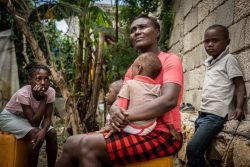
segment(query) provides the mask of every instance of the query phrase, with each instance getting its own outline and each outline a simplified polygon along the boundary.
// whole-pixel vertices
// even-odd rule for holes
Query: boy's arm
[[[236,107],[235,112],[232,117],[233,117],[233,119],[241,120],[244,119],[244,114],[245,114],[243,110],[244,102],[245,104],[246,89],[244,81],[242,76],[238,76],[240,77],[236,77],[232,79],[232,80],[235,85],[235,93],[236,103]]]

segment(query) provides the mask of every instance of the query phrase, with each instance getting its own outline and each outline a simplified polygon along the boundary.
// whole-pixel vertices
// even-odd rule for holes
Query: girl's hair
[[[40,64],[28,64],[26,68],[28,72],[28,76],[31,77],[33,73],[37,71],[38,70],[42,69],[47,71],[49,75],[51,75],[51,71],[50,70],[46,65]]]

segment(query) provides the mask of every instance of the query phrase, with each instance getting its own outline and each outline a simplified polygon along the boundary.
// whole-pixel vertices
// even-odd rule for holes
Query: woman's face
[[[142,51],[151,51],[156,47],[158,42],[159,32],[155,27],[152,22],[152,21],[146,18],[140,18],[133,21],[130,28],[130,37],[132,44],[133,45],[135,49]]]

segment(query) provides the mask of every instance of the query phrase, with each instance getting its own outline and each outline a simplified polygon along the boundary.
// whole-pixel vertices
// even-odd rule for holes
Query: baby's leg
[[[47,132],[45,137],[46,143],[46,151],[48,162],[48,167],[54,167],[57,156],[57,147],[58,149],[57,142],[57,135],[55,129],[51,129],[51,130]]]

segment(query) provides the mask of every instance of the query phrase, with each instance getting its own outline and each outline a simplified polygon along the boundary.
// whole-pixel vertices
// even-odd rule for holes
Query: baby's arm
[[[118,106],[119,107],[123,108],[127,110],[128,109],[129,99],[123,97],[119,97],[118,101],[119,99]]]

